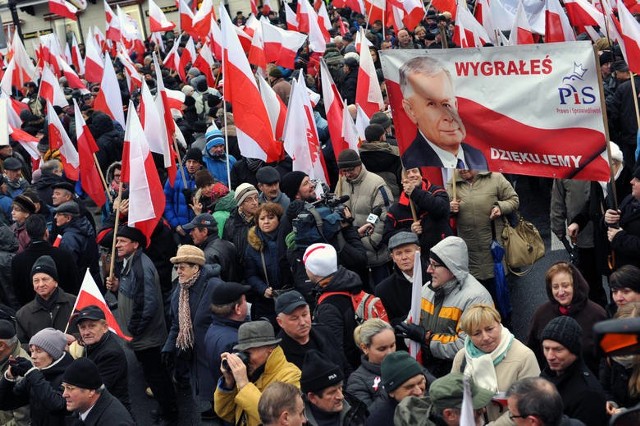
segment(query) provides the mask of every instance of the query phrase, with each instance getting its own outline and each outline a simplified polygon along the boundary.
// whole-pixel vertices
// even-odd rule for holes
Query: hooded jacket
[[[203,160],[207,170],[208,170],[215,179],[221,182],[228,187],[229,183],[227,175],[227,156],[228,158],[229,171],[237,161],[234,156],[226,153],[220,156],[214,156],[208,151],[215,145],[215,141],[209,141],[203,150]]]
[[[18,309],[21,305],[18,300],[14,288],[14,282],[12,279],[12,271],[11,267],[12,261],[18,249],[18,242],[12,230],[7,226],[0,226],[0,302],[14,309]]]
[[[60,243],[60,247],[72,253],[75,259],[79,271],[84,271],[88,268],[94,277],[99,277],[99,264],[98,266],[99,255],[95,231],[88,220],[85,217],[81,216],[72,219],[69,223],[59,228],[62,235],[62,239]],[[100,282],[99,278],[96,282]]]
[[[428,349],[433,357],[440,360],[445,360],[449,365],[458,351],[464,347],[464,342],[467,336],[459,325],[460,318],[466,309],[480,303],[494,305],[489,293],[475,277],[469,273],[469,260],[466,243],[459,237],[452,237],[444,239],[430,250],[441,259],[446,267],[454,275],[453,279],[435,288],[429,283],[423,286],[421,307],[420,324],[424,329],[433,332]],[[433,369],[433,373],[438,376],[438,369]]]
[[[189,205],[192,201],[190,195],[188,200],[185,196],[185,192],[190,192],[192,196],[196,193],[196,188],[194,175],[189,174],[185,166],[183,166],[186,183],[186,189],[183,183],[182,176],[182,172],[178,170],[175,181],[172,188],[170,181],[165,182],[164,190],[166,201],[164,216],[167,220],[173,229],[190,222],[196,216]]]
[[[574,265],[569,264],[572,271],[573,285],[573,298],[566,314],[575,319],[583,330],[582,341],[582,350],[585,362],[588,368],[595,372],[599,371],[599,358],[596,354],[596,344],[592,330],[595,323],[608,318],[605,309],[588,299],[589,287],[582,275]],[[547,284],[546,289],[548,300],[537,309],[532,318],[527,344],[534,352],[539,363],[542,367],[546,366],[546,361],[542,351],[542,341],[540,337],[546,325],[555,318],[564,315],[560,310],[560,305],[553,296],[551,286]]]

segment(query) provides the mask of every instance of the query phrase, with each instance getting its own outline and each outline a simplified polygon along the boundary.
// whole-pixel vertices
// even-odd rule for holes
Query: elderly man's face
[[[398,32],[398,40],[400,45],[407,45],[409,44],[411,40],[411,36],[409,34],[406,30],[402,30]]]
[[[417,73],[409,75],[408,80],[414,92],[412,96],[403,100],[403,107],[411,120],[426,137],[430,141],[439,147],[456,155],[460,145],[466,135],[466,131],[457,111],[457,102],[451,82],[445,72],[442,71],[432,75]]]

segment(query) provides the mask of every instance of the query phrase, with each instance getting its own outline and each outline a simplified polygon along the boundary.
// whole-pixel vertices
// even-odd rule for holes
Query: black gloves
[[[402,322],[394,327],[396,335],[412,340],[419,343],[423,345],[425,344],[425,330],[422,326],[414,324],[410,324]]]
[[[175,366],[175,360],[176,356],[174,351],[169,351],[167,352],[161,352],[161,362],[167,372],[172,372]]]
[[[15,363],[11,363],[11,374],[15,377],[24,376],[33,366],[31,362],[27,359],[23,357],[18,357],[15,359]]]
[[[292,200],[286,212],[287,218],[292,222],[298,215],[300,213],[305,210],[305,202],[301,200]]]

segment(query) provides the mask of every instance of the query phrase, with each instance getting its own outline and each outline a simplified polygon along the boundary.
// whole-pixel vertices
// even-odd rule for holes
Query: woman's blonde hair
[[[487,325],[496,321],[501,324],[501,317],[498,311],[493,306],[485,304],[479,304],[473,306],[465,311],[461,317],[459,324],[461,329],[468,335],[471,335],[473,331],[485,325]]]
[[[370,347],[373,337],[385,330],[389,330],[393,331],[392,326],[388,323],[378,318],[373,318],[375,319],[370,319],[364,322],[360,325],[356,327],[353,334],[355,343],[360,348],[362,344],[367,347]]]
[[[640,395],[640,355],[632,355],[633,363],[632,372],[628,382],[628,388],[629,396],[633,398],[638,398]],[[614,316],[615,319],[634,318],[640,317],[640,302],[631,302],[633,303],[628,303],[618,308],[618,310]]]

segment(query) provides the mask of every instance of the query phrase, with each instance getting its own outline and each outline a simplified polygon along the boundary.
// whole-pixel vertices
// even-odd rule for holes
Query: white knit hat
[[[315,275],[322,277],[328,276],[336,272],[338,268],[337,261],[337,253],[334,247],[331,244],[317,243],[309,246],[306,250],[303,257],[303,263],[306,269]]]

